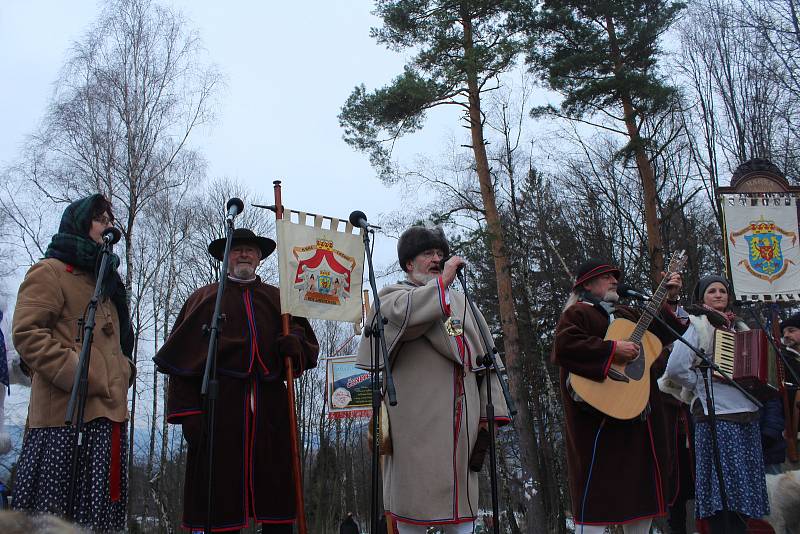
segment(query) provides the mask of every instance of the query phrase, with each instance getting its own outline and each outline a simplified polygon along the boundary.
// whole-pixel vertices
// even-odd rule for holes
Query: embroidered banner
[[[355,367],[356,355],[345,356],[327,359],[326,374],[326,401],[328,409],[328,417],[332,419],[341,418],[353,418],[368,417],[372,414],[371,399],[371,377],[370,373]]]
[[[277,221],[277,229],[281,299],[281,313],[305,317],[357,323],[361,322],[361,294],[364,252],[363,240],[360,233],[354,234],[353,227],[349,222],[338,219],[284,209],[284,219]],[[309,217],[313,222],[313,227],[305,224]],[[325,221],[329,223],[327,229],[322,227]],[[344,231],[338,231],[339,226],[344,226]]]
[[[800,244],[798,240],[798,212],[796,195],[791,193],[742,193],[721,195],[725,222],[725,236],[736,300],[762,300],[793,301],[800,300]]]

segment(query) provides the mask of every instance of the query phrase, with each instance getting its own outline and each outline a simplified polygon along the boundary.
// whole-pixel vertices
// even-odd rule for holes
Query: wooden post
[[[287,382],[287,391],[289,412],[293,475],[295,490],[295,497],[298,532],[302,534],[307,534],[307,530],[304,509],[304,502],[302,484],[302,472],[300,462],[300,455],[297,420],[295,409],[295,402],[293,366],[290,356],[286,356],[284,360]],[[276,221],[283,218],[283,207],[281,197],[281,181],[277,179],[274,183],[274,190]],[[290,314],[282,314],[282,332],[285,336],[290,334]]]

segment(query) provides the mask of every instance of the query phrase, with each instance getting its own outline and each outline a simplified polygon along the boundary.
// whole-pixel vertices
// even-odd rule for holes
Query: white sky
[[[220,97],[216,123],[195,133],[189,142],[207,158],[210,178],[225,177],[236,179],[271,198],[272,180],[283,179],[283,202],[291,208],[346,218],[355,209],[363,210],[373,222],[382,214],[399,208],[399,189],[389,189],[378,181],[364,154],[358,153],[344,143],[337,118],[340,108],[355,85],[364,82],[369,90],[385,85],[401,72],[406,57],[376,44],[368,31],[380,21],[370,13],[375,6],[371,0],[317,0],[295,4],[257,1],[223,2],[216,0],[162,0],[161,4],[176,6],[199,32],[210,57],[228,81]],[[0,168],[14,161],[24,141],[41,120],[52,93],[53,85],[72,42],[79,40],[100,11],[102,3],[88,0],[4,0],[0,6],[0,69],[4,82],[0,84]],[[454,132],[463,135],[454,110],[440,110],[430,115],[425,131],[400,143],[399,154],[410,161],[418,151],[436,155]],[[381,236],[376,245],[376,256],[385,266],[395,259],[395,241]]]
[[[210,58],[226,77],[226,89],[219,96],[216,124],[195,133],[189,143],[207,158],[209,178],[226,177],[236,179],[270,199],[273,179],[284,180],[283,201],[288,207],[345,218],[356,208],[365,212],[371,221],[378,221],[381,214],[401,209],[401,188],[388,189],[377,180],[366,156],[345,145],[336,116],[355,85],[365,83],[368,90],[385,85],[401,72],[407,57],[378,46],[369,35],[370,28],[380,23],[371,13],[374,3],[370,0],[316,0],[299,3],[254,1],[222,2],[218,0],[160,0],[181,10],[194,28],[199,31]],[[91,0],[1,0],[0,15],[0,169],[15,161],[27,135],[35,130],[52,95],[53,84],[73,42],[80,40],[101,10],[102,3]],[[450,137],[465,134],[451,105],[428,116],[425,130],[403,141],[396,151],[408,163],[420,152],[434,157],[444,150]],[[378,236],[375,251],[379,269],[396,260],[396,241],[385,236]],[[22,424],[27,403],[25,389],[14,388],[8,409],[16,415],[14,423]],[[23,272],[0,282],[10,293],[12,306]],[[8,333],[8,320],[3,320],[3,330]]]

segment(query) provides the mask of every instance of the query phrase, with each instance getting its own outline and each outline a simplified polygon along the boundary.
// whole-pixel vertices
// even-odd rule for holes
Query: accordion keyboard
[[[714,361],[719,368],[729,376],[733,376],[734,372],[734,366],[736,347],[736,334],[734,333],[719,329],[715,329],[714,346]]]

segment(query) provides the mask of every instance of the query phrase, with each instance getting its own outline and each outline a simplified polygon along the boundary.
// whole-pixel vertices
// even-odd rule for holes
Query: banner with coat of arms
[[[353,226],[348,222],[339,219],[284,209],[284,218],[277,221],[277,244],[278,248],[281,298],[281,312],[304,317],[359,323],[362,315],[361,305],[364,247],[360,233],[353,234]],[[313,220],[313,227],[304,223],[309,217]],[[343,231],[338,231],[341,222],[345,226]],[[324,221],[329,221],[328,228],[323,228]]]
[[[726,238],[732,282],[737,300],[767,300],[790,301],[800,300],[800,243],[798,239],[798,212],[795,195],[791,193],[741,193],[722,196]]]

